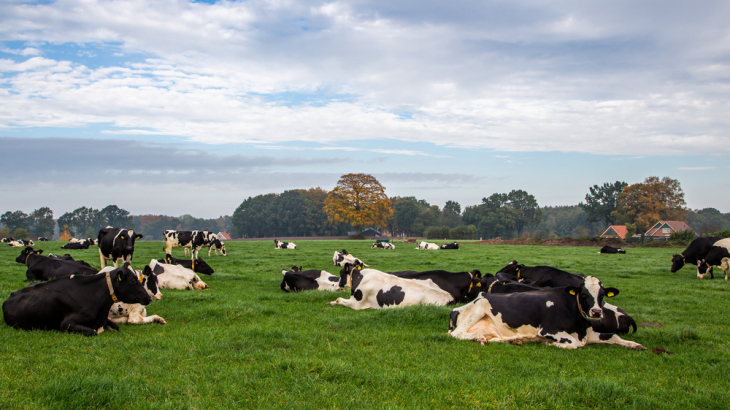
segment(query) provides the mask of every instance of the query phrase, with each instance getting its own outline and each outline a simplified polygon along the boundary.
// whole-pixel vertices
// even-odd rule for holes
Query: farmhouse
[[[671,233],[691,229],[685,222],[679,221],[659,221],[651,228],[645,233],[645,238],[651,238],[655,240],[668,240],[671,234]]]
[[[610,225],[607,230],[600,235],[601,238],[613,238],[624,239],[627,233],[627,229],[625,225]]]

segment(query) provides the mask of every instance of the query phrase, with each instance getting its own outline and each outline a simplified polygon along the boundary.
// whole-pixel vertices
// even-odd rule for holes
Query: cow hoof
[[[637,344],[631,348],[634,350],[647,350],[646,347],[643,346],[639,344]]]
[[[515,341],[509,342],[512,344],[518,346],[522,346],[522,341],[517,340]]]
[[[162,324],[166,324],[166,322],[163,318],[159,317],[161,318],[157,318],[156,317],[155,322]]]

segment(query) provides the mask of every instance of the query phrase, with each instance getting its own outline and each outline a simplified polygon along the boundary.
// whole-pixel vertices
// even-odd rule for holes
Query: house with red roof
[[[606,231],[599,236],[602,238],[613,238],[624,239],[627,233],[627,229],[625,225],[610,225]]]
[[[671,234],[671,233],[691,229],[685,222],[679,221],[659,221],[643,235],[647,238],[651,238],[655,240],[659,239],[668,240]]]

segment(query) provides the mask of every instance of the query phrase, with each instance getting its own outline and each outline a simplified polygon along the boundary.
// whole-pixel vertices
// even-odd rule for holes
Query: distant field
[[[576,247],[465,245],[459,251],[417,251],[414,244],[396,244],[396,250],[369,249],[372,241],[310,241],[298,241],[298,250],[275,250],[272,242],[227,242],[228,257],[204,257],[217,271],[212,277],[201,277],[211,288],[201,292],[165,290],[163,299],[148,306],[148,312],[165,317],[168,325],[120,325],[121,332],[106,332],[94,338],[51,332],[25,332],[0,325],[0,409],[122,409],[343,408],[366,409],[415,408],[522,408],[526,409],[611,408],[693,408],[730,409],[730,281],[695,279],[694,265],[670,274],[671,256],[677,249],[630,249],[628,255],[597,255],[598,248]],[[358,311],[325,304],[350,292],[318,292],[286,293],[280,290],[281,270],[296,265],[339,273],[332,265],[332,252],[344,249],[380,270],[432,269],[496,271],[513,259],[529,265],[543,264],[598,276],[606,286],[617,287],[621,293],[611,302],[624,309],[639,322],[660,323],[660,328],[640,326],[636,334],[624,336],[651,349],[661,345],[675,354],[656,355],[650,351],[632,351],[616,346],[591,345],[574,352],[544,345],[481,345],[447,336],[449,307],[426,306],[384,310]],[[15,262],[21,248],[0,247],[0,299],[5,300],[11,292],[25,286],[25,267]],[[138,242],[133,265],[138,268],[163,254],[161,242]],[[68,251],[75,257],[99,267],[98,249]],[[36,249],[63,254],[60,241],[37,244]],[[182,257],[182,250],[175,249],[175,257]]]

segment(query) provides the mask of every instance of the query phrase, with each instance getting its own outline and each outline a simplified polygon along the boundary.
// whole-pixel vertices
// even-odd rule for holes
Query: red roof
[[[668,237],[673,232],[681,231],[691,229],[685,222],[679,221],[659,221],[646,232],[644,236],[664,236]],[[668,232],[663,232],[662,228],[668,228],[671,230]]]
[[[218,233],[219,239],[226,240],[231,240],[231,238],[229,234],[225,232],[220,232]]]
[[[601,235],[602,237],[607,236],[615,236],[611,234],[608,234],[608,231],[611,230],[615,231],[621,239],[625,238],[627,234],[627,229],[625,225],[612,225],[608,227],[608,229]]]

